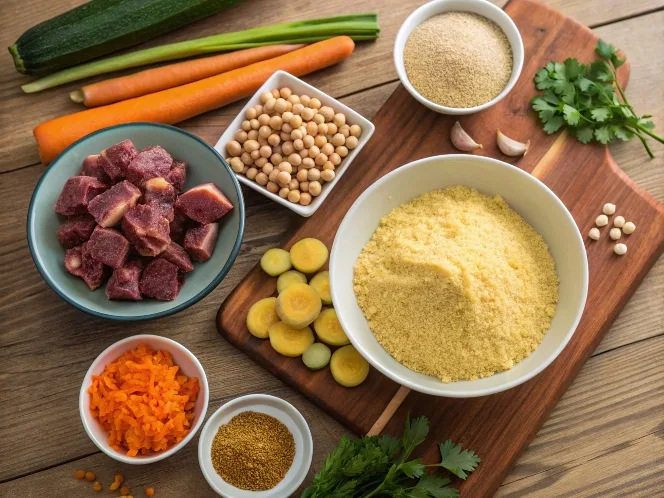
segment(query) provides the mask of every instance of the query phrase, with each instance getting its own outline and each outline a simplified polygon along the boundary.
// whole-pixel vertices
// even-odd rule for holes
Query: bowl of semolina
[[[372,184],[349,209],[336,234],[330,257],[330,282],[333,301],[340,322],[354,346],[374,367],[400,384],[423,393],[451,397],[477,397],[503,391],[529,380],[549,365],[569,342],[581,318],[587,296],[588,268],[583,239],[569,211],[547,186],[521,169],[495,159],[467,155],[447,155],[421,159],[398,168]]]

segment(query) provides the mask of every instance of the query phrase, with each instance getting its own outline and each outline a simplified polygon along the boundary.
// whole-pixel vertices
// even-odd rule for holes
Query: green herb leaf
[[[628,129],[623,126],[612,126],[611,129],[615,137],[623,141],[628,141],[632,139],[634,135],[632,131]]]
[[[611,118],[612,114],[611,109],[602,107],[596,108],[590,111],[592,118],[598,122],[603,122]]]
[[[577,128],[574,130],[574,134],[579,142],[586,144],[592,140],[594,136],[594,130],[590,125],[585,127]]]
[[[596,80],[602,82],[609,82],[613,80],[613,76],[609,67],[604,61],[598,60],[600,61],[595,61],[590,64],[590,76],[592,80]]]
[[[566,78],[569,80],[574,80],[582,74],[584,69],[583,65],[579,63],[577,59],[573,58],[569,58],[564,61]]]
[[[449,478],[432,475],[426,475],[421,478],[414,489],[420,489],[426,491],[428,496],[436,498],[457,498],[459,494],[458,490],[447,486],[451,482]]]
[[[395,438],[389,435],[384,435],[379,437],[378,444],[386,456],[387,455],[389,458],[393,458],[398,451],[400,450],[402,442],[401,439]]]
[[[448,470],[460,478],[465,480],[470,472],[474,471],[481,460],[472,450],[462,450],[462,444],[455,444],[450,439],[439,445],[442,460],[440,465]]]
[[[402,461],[408,458],[408,457],[415,447],[422,443],[425,439],[429,430],[429,423],[427,417],[418,417],[411,421],[409,415],[406,420],[406,424],[402,441],[402,445],[405,453],[402,456]]]
[[[421,463],[421,459],[417,459],[401,464],[399,469],[410,478],[418,478],[423,475],[426,467]]]
[[[600,39],[599,39],[596,46],[595,51],[599,56],[607,60],[611,60],[611,56],[615,53],[615,49],[613,45],[607,43]]]
[[[594,133],[595,139],[599,142],[603,144],[607,144],[611,142],[613,138],[613,134],[609,126],[603,126],[595,129]]]
[[[573,107],[569,105],[565,104],[563,108],[564,118],[569,125],[574,126],[578,124],[581,118],[581,114]]]
[[[594,83],[590,80],[584,77],[580,77],[576,82],[577,85],[580,90],[584,92],[588,91],[593,85]]]
[[[563,126],[564,122],[563,118],[559,116],[555,116],[548,120],[545,124],[543,129],[547,134],[552,134],[556,132]]]
[[[544,90],[552,87],[555,81],[549,76],[549,72],[545,69],[540,69],[536,74],[534,79],[536,86],[540,90]]]

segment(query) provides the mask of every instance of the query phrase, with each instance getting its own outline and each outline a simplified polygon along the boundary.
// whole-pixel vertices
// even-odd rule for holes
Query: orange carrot
[[[113,125],[130,122],[145,121],[173,124],[252,95],[276,70],[284,70],[296,76],[301,76],[337,63],[348,57],[354,49],[354,43],[350,37],[340,36],[315,43],[287,54],[195,82],[102,107],[94,108],[53,119],[39,125],[33,130],[42,162],[47,165],[67,147],[79,139],[95,131]]]
[[[70,93],[70,97],[74,102],[81,103],[88,107],[96,107],[113,103],[175,87],[206,78],[285,54],[305,46],[301,45],[277,45],[257,47],[219,55],[176,63],[142,71],[125,76],[114,78],[83,86],[80,90],[76,90]]]

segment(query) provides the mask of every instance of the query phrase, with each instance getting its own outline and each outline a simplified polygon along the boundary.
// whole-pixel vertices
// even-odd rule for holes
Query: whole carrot
[[[102,107],[94,108],[53,119],[39,125],[33,130],[42,163],[48,164],[67,147],[77,140],[95,131],[113,125],[130,122],[147,121],[170,124],[177,123],[251,95],[277,70],[284,70],[296,76],[301,76],[337,63],[348,57],[354,51],[354,43],[350,37],[340,36],[312,44],[287,54],[195,82]]]
[[[113,103],[175,87],[216,75],[288,53],[305,46],[301,45],[276,45],[251,48],[209,57],[176,63],[142,71],[125,76],[114,78],[83,86],[80,90],[76,90],[70,93],[70,97],[74,102],[81,103],[88,107],[96,107]]]

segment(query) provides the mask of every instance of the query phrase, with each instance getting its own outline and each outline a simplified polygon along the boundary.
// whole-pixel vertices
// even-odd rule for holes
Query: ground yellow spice
[[[281,482],[292,464],[295,454],[295,444],[293,436],[284,424],[270,415],[246,410],[232,418],[227,424],[220,426],[213,440],[211,452],[212,461],[216,472],[228,483],[240,489],[259,491],[271,489]]]
[[[396,208],[386,215],[358,258],[354,271],[354,291],[371,329],[379,342],[395,359],[410,369],[440,378],[444,382],[482,378],[508,369],[531,353],[541,342],[552,321],[558,297],[558,280],[553,259],[543,238],[499,196],[491,197],[463,186],[456,186],[442,190],[432,191]]]

